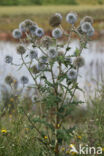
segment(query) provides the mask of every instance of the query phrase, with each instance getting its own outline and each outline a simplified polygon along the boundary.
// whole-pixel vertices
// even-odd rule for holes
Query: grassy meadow
[[[53,13],[58,12],[62,13],[64,16],[64,18],[66,14],[67,13],[70,11],[76,11],[78,14],[80,18],[79,19],[83,17],[84,16],[88,15],[93,17],[95,21],[94,26],[97,31],[102,30],[104,27],[104,5],[87,5],[83,4],[85,5],[65,6],[67,5],[48,6],[13,6],[7,7],[9,6],[4,7],[0,7],[0,31],[3,32],[10,32],[15,28],[17,27],[19,23],[25,19],[31,19],[33,20],[46,30],[46,31],[51,30],[51,27],[50,27],[48,22],[49,18]],[[65,17],[63,21],[63,26],[68,30],[69,25],[65,22]]]

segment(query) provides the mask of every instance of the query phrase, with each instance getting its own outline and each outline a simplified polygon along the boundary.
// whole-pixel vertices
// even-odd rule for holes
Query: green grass
[[[52,29],[51,28],[48,23],[49,18],[52,14],[56,12],[60,12],[65,16],[66,13],[72,11],[76,11],[81,18],[86,15],[89,15],[94,17],[95,21],[96,22],[103,21],[104,19],[104,5],[93,5],[95,6],[90,5],[86,5],[70,6],[60,5],[62,6],[21,6],[15,7],[17,6],[9,7],[0,7],[0,31],[4,31],[8,32],[11,31],[18,26],[19,23],[23,20],[27,18],[29,18],[33,20],[48,31],[48,30]],[[64,20],[63,25],[67,30],[69,25]],[[97,24],[97,26],[95,22],[95,27],[95,28],[100,29],[98,28],[102,29],[101,28],[99,25],[100,23]],[[102,28],[104,28],[104,25],[102,25]]]

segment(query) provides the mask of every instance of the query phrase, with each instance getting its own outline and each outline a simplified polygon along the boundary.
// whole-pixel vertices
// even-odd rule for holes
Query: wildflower
[[[30,50],[29,54],[31,59],[37,59],[38,57],[38,51],[35,47],[34,49]]]
[[[33,74],[37,74],[39,72],[36,65],[34,65],[31,67],[31,71]]]
[[[81,136],[77,136],[77,138],[81,140],[83,138]]]
[[[48,60],[46,56],[44,56],[44,55],[40,57],[39,60],[40,63],[47,63],[47,59]]]
[[[62,30],[59,28],[55,28],[52,32],[52,36],[56,39],[60,38],[60,36],[61,38],[63,33]]]
[[[46,136],[44,136],[44,139],[48,139],[48,137]]]
[[[37,68],[38,71],[41,71],[45,69],[45,64],[41,63],[38,63]]]
[[[77,20],[77,14],[72,12],[70,13],[68,13],[66,17],[66,21],[71,24],[74,24]]]
[[[92,17],[90,16],[86,16],[80,21],[80,25],[85,22],[89,22],[89,23],[93,24],[93,22],[94,22]]]
[[[33,25],[33,21],[29,19],[27,19],[24,21],[26,29],[31,29],[29,28]]]
[[[26,51],[25,47],[23,45],[19,45],[17,48],[17,53],[21,55],[23,55]]]
[[[67,72],[67,76],[69,80],[76,80],[77,76],[77,71],[74,69],[72,69]]]
[[[13,59],[14,58],[8,55],[5,57],[5,62],[9,64],[10,63],[12,63]]]
[[[13,30],[12,34],[15,39],[20,39],[22,36],[22,34],[20,30],[18,29],[14,29],[16,30]]]
[[[19,30],[22,32],[26,32],[26,28],[25,23],[24,21],[20,23],[19,26]]]
[[[14,99],[12,98],[10,98],[10,102],[14,102]]]
[[[104,152],[104,147],[102,147],[102,151]]]
[[[57,13],[55,14],[50,18],[49,23],[52,27],[56,27],[60,25],[62,20],[62,17],[60,13]]]
[[[38,37],[42,37],[44,34],[44,30],[43,29],[38,27],[35,32],[35,35]]]
[[[93,36],[95,31],[93,27],[91,29],[87,34],[87,36],[91,37],[92,36]]]
[[[41,44],[45,47],[48,48],[52,43],[52,38],[49,36],[43,36],[41,40]]]
[[[7,132],[7,130],[6,129],[2,129],[1,132],[1,133],[6,134]]]
[[[90,33],[88,32],[92,31],[92,27],[91,23],[87,22],[85,22],[81,24],[81,28],[82,32],[86,33]]]
[[[63,147],[62,146],[61,151],[65,151],[65,147]]]
[[[21,82],[22,84],[26,84],[30,81],[29,80],[26,76],[22,76],[21,78]]]
[[[57,127],[60,128],[60,124],[57,124]]]
[[[85,63],[85,61],[83,57],[80,56],[78,57],[74,60],[74,66],[78,68],[83,66]]]
[[[68,150],[67,149],[66,154],[70,154],[70,150]]]
[[[48,54],[49,58],[55,58],[57,55],[58,54],[55,48],[53,48],[53,47],[49,49]]]
[[[9,75],[7,77],[6,75],[5,82],[9,85],[11,85],[13,82],[13,77]]]
[[[37,30],[37,25],[35,24],[31,26],[30,29],[29,29],[31,34],[35,34],[36,28]]]

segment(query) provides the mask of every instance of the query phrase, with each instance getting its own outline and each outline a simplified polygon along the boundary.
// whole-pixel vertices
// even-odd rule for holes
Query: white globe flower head
[[[63,34],[62,30],[59,28],[55,28],[52,32],[52,36],[56,39],[61,38]]]
[[[67,72],[67,76],[69,80],[76,80],[77,78],[77,71],[74,69],[72,69]]]
[[[38,57],[38,50],[35,48],[34,48],[29,51],[30,59],[32,60],[33,59],[37,59]]]
[[[81,24],[81,28],[82,32],[87,33],[91,32],[93,27],[92,27],[91,23],[87,22],[85,22]]]
[[[93,36],[95,31],[93,27],[91,29],[87,34],[87,36],[91,37],[92,36]]]
[[[60,18],[60,20],[62,20],[62,15],[59,13],[54,14]]]
[[[30,30],[30,33],[34,35],[38,26],[34,24],[34,25],[31,26],[29,30]]]
[[[20,39],[22,36],[22,32],[18,29],[14,29],[16,30],[13,30],[12,34],[15,39]]]
[[[21,80],[21,82],[23,85],[28,83],[29,81],[28,77],[24,76],[22,76],[20,80]]]
[[[39,60],[40,63],[47,63],[48,59],[47,60],[47,56],[44,56],[44,55],[40,57]]]
[[[66,21],[71,24],[74,24],[77,20],[77,15],[78,14],[74,13],[70,12],[72,13],[68,13],[66,17]]]
[[[25,23],[24,21],[20,23],[19,26],[19,30],[22,32],[26,32],[26,28]]]
[[[13,59],[13,57],[8,55],[5,57],[5,62],[9,64],[12,63]]]
[[[45,64],[41,63],[38,63],[37,66],[36,66],[38,71],[41,71],[45,69]]]
[[[55,58],[58,54],[56,50],[56,48],[52,47],[51,47],[48,52],[49,59],[50,58]]]
[[[38,37],[42,37],[44,34],[44,30],[41,28],[37,27],[36,32],[35,30],[35,35]]]

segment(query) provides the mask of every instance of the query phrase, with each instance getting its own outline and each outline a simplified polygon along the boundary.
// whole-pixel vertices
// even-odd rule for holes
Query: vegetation
[[[66,13],[70,11],[70,10],[75,11],[80,15],[79,20],[84,16],[88,15],[93,17],[95,21],[94,24],[94,26],[98,31],[104,29],[104,23],[103,25],[104,15],[103,17],[104,11],[104,7],[103,5],[101,6],[96,5],[92,6],[85,5],[81,6],[67,6],[63,5],[65,6],[27,6],[9,7],[0,7],[0,31],[3,32],[10,32],[15,28],[17,27],[19,23],[27,18],[28,18],[35,21],[35,22],[40,24],[41,27],[46,28],[44,29],[48,32],[50,32],[51,28],[48,21],[49,17],[50,16],[55,12],[59,12],[63,14],[64,17]],[[68,29],[68,25],[64,20],[62,24],[64,26],[67,31]]]

